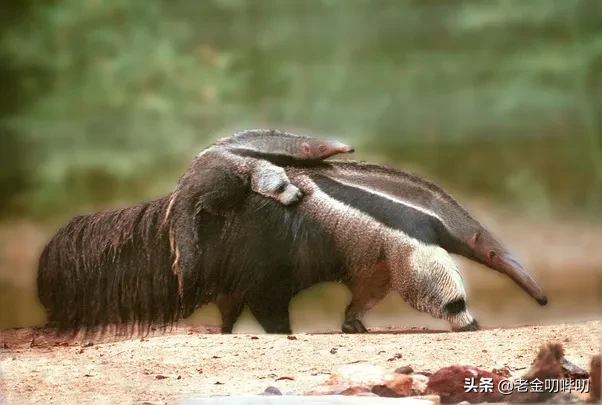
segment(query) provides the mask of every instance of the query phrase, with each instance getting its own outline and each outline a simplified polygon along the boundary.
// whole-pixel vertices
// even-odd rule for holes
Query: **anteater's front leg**
[[[368,331],[361,321],[366,312],[375,306],[386,296],[390,289],[390,284],[388,270],[385,262],[375,264],[370,268],[354,269],[353,274],[353,279],[349,286],[352,294],[352,298],[345,311],[345,319],[342,325],[342,331],[345,333],[367,333]]]
[[[282,167],[276,166],[266,161],[257,160],[251,163],[252,168],[251,175],[251,184],[253,191],[266,197],[274,199],[285,205],[290,205],[299,201],[302,197],[302,192],[294,185],[290,181],[285,171]]]

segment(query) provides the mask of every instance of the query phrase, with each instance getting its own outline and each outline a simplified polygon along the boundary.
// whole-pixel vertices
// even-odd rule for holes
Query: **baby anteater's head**
[[[302,161],[321,161],[337,154],[350,153],[355,152],[353,147],[339,141],[304,135],[300,135],[273,129],[251,129],[236,133],[229,137],[221,139],[218,144],[232,148],[243,154],[264,154],[280,156]]]
[[[328,140],[320,138],[308,137],[306,140],[301,140],[298,144],[298,158],[304,160],[322,160],[338,154],[349,153],[353,153],[354,149],[353,147],[344,143],[334,140]]]

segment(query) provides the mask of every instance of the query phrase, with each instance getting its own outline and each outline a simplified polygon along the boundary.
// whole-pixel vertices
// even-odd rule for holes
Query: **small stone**
[[[385,377],[385,373],[383,369],[376,366],[365,364],[349,364],[338,368],[325,383],[327,385],[332,385],[352,387],[355,386],[364,386],[371,387],[377,384],[383,384]]]
[[[91,347],[95,344],[91,341],[86,341],[81,344],[81,347],[85,348],[87,347]]]
[[[304,395],[356,395],[363,392],[371,392],[372,387],[376,385],[384,385],[385,381],[385,373],[383,369],[376,366],[365,364],[359,364],[348,364],[340,367],[334,372],[330,376],[324,383],[305,392]]]
[[[412,374],[412,391],[411,395],[417,396],[421,396],[425,395],[428,387],[429,378],[423,375],[419,374]]]
[[[589,379],[589,373],[585,370],[563,357],[561,360],[562,370],[564,378],[577,379]]]
[[[268,386],[261,395],[282,395],[281,391],[277,388],[273,386]]]
[[[331,354],[336,354],[338,350],[337,348],[331,348],[330,351]]]
[[[401,353],[397,353],[395,354],[390,358],[386,360],[388,361],[393,361],[397,360],[402,359],[402,355]]]
[[[384,384],[373,385],[372,392],[382,397],[404,397],[412,395],[412,390],[413,380],[411,376],[400,374],[392,374],[385,377]]]
[[[406,375],[413,374],[414,370],[409,366],[404,366],[396,369],[394,372],[398,374],[404,374]]]

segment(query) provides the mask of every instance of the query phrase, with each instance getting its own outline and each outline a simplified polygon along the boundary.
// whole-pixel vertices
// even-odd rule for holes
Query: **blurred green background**
[[[551,306],[539,309],[502,276],[461,264],[475,304],[490,322],[499,322],[502,306],[508,315],[503,322],[529,322],[598,316],[602,286],[602,4],[599,0],[203,0],[86,0],[8,1],[0,16],[0,320],[0,327],[30,325],[44,321],[34,290],[35,266],[41,246],[60,224],[76,214],[134,203],[168,193],[195,153],[220,136],[250,127],[273,127],[335,137],[355,144],[358,157],[411,169],[443,184],[530,265],[530,270],[550,293]],[[320,286],[308,291],[295,322],[309,329],[325,317],[338,324],[348,291]],[[374,310],[374,322],[416,322],[395,296]]]

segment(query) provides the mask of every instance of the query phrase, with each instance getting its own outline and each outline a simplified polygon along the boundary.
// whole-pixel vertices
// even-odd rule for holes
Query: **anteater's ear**
[[[299,145],[299,149],[302,156],[309,156],[311,152],[311,149],[309,143],[305,142],[303,142]]]

